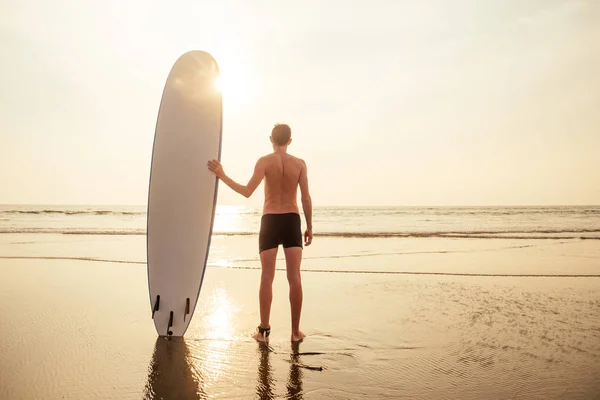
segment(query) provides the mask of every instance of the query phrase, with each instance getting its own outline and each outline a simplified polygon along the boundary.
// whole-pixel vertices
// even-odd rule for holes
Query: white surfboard
[[[183,336],[187,330],[195,309],[204,276],[209,249],[216,204],[218,183],[216,177],[207,169],[207,160],[220,159],[222,130],[222,97],[214,82],[219,74],[218,65],[210,54],[200,51],[192,51],[184,54],[175,62],[167,79],[163,93],[156,126],[150,176],[147,219],[147,258],[149,289],[152,315],[157,332],[160,336]]]

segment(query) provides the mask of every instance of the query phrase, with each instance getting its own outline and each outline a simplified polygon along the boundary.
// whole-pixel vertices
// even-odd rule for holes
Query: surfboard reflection
[[[207,397],[202,388],[202,377],[199,371],[194,368],[190,352],[185,340],[181,338],[173,338],[169,339],[162,337],[158,337],[156,341],[153,355],[149,370],[148,380],[145,388],[144,399],[205,399]]]

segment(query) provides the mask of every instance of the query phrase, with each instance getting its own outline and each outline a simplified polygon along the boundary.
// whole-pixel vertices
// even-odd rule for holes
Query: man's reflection
[[[300,361],[299,348],[300,342],[292,342],[290,358],[290,363],[289,376],[287,384],[287,391],[289,399],[302,400],[302,392],[303,388],[302,383],[302,377],[303,377],[301,369],[299,365]]]
[[[206,395],[202,391],[201,377],[199,372],[194,369],[188,346],[183,338],[173,338],[169,339],[162,337],[158,337],[156,341],[153,355],[149,370],[148,381],[145,388],[145,399],[205,399]]]
[[[263,342],[259,343],[260,361],[258,367],[258,379],[256,387],[256,392],[259,399],[264,400],[275,399],[274,389],[273,391],[274,381],[269,357],[271,351],[269,345]]]
[[[270,359],[271,353],[276,354],[268,344],[263,343],[259,343],[260,361],[258,367],[258,379],[256,387],[256,392],[260,400],[270,400],[276,398],[274,387],[276,382],[273,376],[273,370],[270,363]],[[303,390],[302,380],[303,376],[301,369],[299,349],[299,342],[294,342],[291,347],[289,374],[286,386],[287,388],[287,398],[297,400],[302,400]]]

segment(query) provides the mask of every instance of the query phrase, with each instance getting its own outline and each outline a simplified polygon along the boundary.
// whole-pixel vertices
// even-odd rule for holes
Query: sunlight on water
[[[228,296],[225,288],[217,288],[209,299],[209,306],[213,308],[212,313],[207,316],[207,327],[210,331],[212,339],[232,339],[233,331],[232,322],[232,318],[235,311],[234,307]]]
[[[226,268],[234,267],[234,263],[225,259],[218,259],[213,261],[212,262],[211,260],[210,265],[220,267],[228,267]]]
[[[237,311],[229,297],[226,289],[217,287],[207,300],[207,309],[208,313],[203,319],[205,322],[204,330],[206,331],[204,337],[208,338],[203,354],[197,359],[201,365],[196,364],[205,380],[217,381],[223,374],[227,375],[227,368],[230,364],[229,355],[228,351],[234,339],[234,330],[233,323],[234,317]]]
[[[251,211],[250,209],[240,206],[219,206],[216,213],[213,228],[213,232],[228,232],[244,230],[247,225],[245,214]]]

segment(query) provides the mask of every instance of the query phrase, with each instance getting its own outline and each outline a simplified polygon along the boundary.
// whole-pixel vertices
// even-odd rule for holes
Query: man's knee
[[[272,283],[274,280],[274,275],[275,277],[274,271],[267,271],[263,270],[261,276],[261,281],[264,283]]]
[[[300,285],[301,283],[301,279],[300,272],[298,271],[288,271],[287,274],[287,279],[290,285]]]

